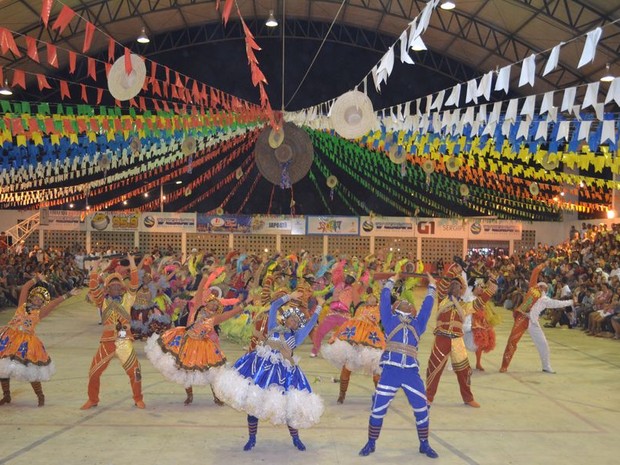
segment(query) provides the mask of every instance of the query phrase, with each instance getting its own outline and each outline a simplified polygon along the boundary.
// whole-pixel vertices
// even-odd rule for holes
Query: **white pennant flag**
[[[528,121],[521,121],[519,125],[519,127],[516,138],[518,139],[523,138],[527,138],[529,133],[530,122]]]
[[[616,143],[615,120],[605,120],[602,125],[601,142],[602,143],[609,141],[615,144]]]
[[[576,89],[575,87],[571,87],[566,89],[565,88],[564,92],[562,104],[560,108],[561,111],[567,111],[573,107],[574,103],[574,102],[576,94]]]
[[[579,63],[577,67],[579,68],[588,63],[592,62],[594,59],[596,48],[602,33],[602,28],[599,27],[587,33],[586,41]]]
[[[596,105],[597,101],[597,97],[599,88],[599,81],[596,81],[588,84],[585,96],[581,106],[583,110],[584,109],[592,105],[592,106]]]
[[[553,98],[554,92],[552,91],[548,91],[550,92],[545,93],[543,98],[539,112],[541,115],[547,112],[553,105]]]
[[[499,121],[499,119],[501,112],[502,103],[503,102],[499,101],[494,103],[493,109],[490,115],[489,116],[489,123],[495,122],[493,123],[495,123]]]
[[[505,121],[510,121],[514,122],[516,120],[518,105],[518,99],[511,99],[506,110],[505,117]]]
[[[557,107],[553,107],[549,109],[548,116],[548,121],[553,122],[557,121],[557,117],[558,111]]]
[[[620,78],[615,78],[610,85],[605,101],[606,104],[614,100],[616,104],[620,106]]]
[[[503,90],[507,95],[509,91],[510,74],[511,64],[500,69],[498,75],[494,90],[499,91]]]
[[[440,111],[442,109],[444,97],[445,95],[445,90],[441,90],[438,94],[431,106],[430,109],[431,110],[435,109],[436,110]]]
[[[461,88],[461,84],[456,84],[452,89],[452,91],[448,99],[446,100],[445,105],[448,106],[454,106],[459,104],[460,98]]]
[[[492,89],[492,82],[493,70],[485,74],[482,78],[476,93],[477,97],[483,96],[487,102],[490,98],[490,94]]]
[[[593,105],[593,106],[596,116],[599,121],[603,121],[604,119],[604,103],[597,103]]]
[[[559,141],[563,139],[567,142],[569,138],[570,122],[571,121],[561,121],[558,127],[558,131],[556,137],[556,141]]]
[[[414,62],[408,53],[408,44],[407,29],[401,34],[400,39],[400,56],[401,62],[410,64],[414,64]]]
[[[469,124],[473,124],[474,120],[474,108],[475,107],[471,106],[467,108],[461,120],[463,124],[464,125]]]
[[[536,96],[535,95],[531,95],[526,98],[521,111],[519,115],[525,116],[528,121],[532,121],[535,108],[535,100]]]
[[[553,48],[548,59],[544,70],[542,75],[545,76],[554,70],[557,66],[559,59],[559,54],[561,46],[564,45],[564,42],[561,42]]]
[[[580,125],[578,135],[578,141],[587,140],[589,135],[592,121],[588,120],[589,121],[582,121]]]
[[[542,139],[546,140],[547,138],[548,129],[548,125],[547,121],[543,120],[539,123],[536,134],[534,138],[536,140]]]
[[[478,109],[477,121],[486,122],[487,120],[487,105],[485,104],[481,105],[480,105]]]
[[[467,85],[466,96],[465,103],[470,103],[468,102],[474,101],[474,103],[477,103],[477,84],[475,79],[473,79],[469,81],[468,80]]]
[[[523,60],[522,65],[521,73],[519,81],[519,87],[520,87],[526,84],[534,85],[535,75],[535,60],[536,56],[537,55],[533,54]]]

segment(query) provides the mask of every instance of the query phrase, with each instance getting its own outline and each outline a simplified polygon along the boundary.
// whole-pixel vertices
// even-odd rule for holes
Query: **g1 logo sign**
[[[481,225],[479,222],[476,222],[472,224],[470,228],[471,233],[475,235],[480,234],[482,230]]]
[[[417,230],[419,234],[434,235],[435,233],[435,222],[433,221],[421,221],[417,223]]]

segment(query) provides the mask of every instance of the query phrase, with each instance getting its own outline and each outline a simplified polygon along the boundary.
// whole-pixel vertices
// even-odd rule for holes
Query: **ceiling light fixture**
[[[136,39],[138,43],[145,44],[149,43],[151,41],[150,40],[146,33],[145,28],[146,27],[142,27],[140,35]]]
[[[443,1],[440,6],[441,9],[446,10],[451,10],[455,8],[456,6],[457,5],[453,2],[448,0],[449,1]]]
[[[610,65],[608,62],[606,65],[606,71],[605,75],[600,78],[600,81],[605,82],[610,82],[614,80],[615,78],[616,77],[612,75],[610,71]]]
[[[273,10],[269,10],[269,15],[267,20],[266,21],[265,25],[272,28],[278,26],[278,21],[275,19]]]
[[[1,88],[0,86],[0,95],[8,96],[13,95],[13,91],[12,90],[9,86],[8,83],[8,79],[5,79],[4,84]]]

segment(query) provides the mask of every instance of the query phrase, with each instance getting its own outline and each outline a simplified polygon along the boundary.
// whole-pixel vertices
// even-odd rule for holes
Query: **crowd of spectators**
[[[556,246],[547,246],[539,243],[537,247],[524,254],[484,256],[473,254],[470,258],[472,270],[481,275],[491,271],[498,274],[498,290],[494,298],[496,304],[511,310],[520,305],[527,291],[529,278],[532,269],[539,264],[545,262],[541,277],[548,285],[548,296],[557,299],[573,299],[573,305],[564,309],[549,311],[546,316],[549,321],[544,325],[548,328],[555,328],[563,326],[570,329],[577,328],[592,336],[620,338],[620,224],[614,224],[610,229],[604,224],[597,225],[583,223],[581,230],[571,229],[568,240]]]
[[[35,246],[31,250],[21,242],[14,248],[4,247],[0,248],[0,308],[17,306],[21,289],[24,283],[33,278],[38,274],[45,276],[47,285],[52,298],[65,294],[74,288],[78,288],[84,285],[86,274],[84,270],[79,267],[74,254],[68,250],[56,249],[45,249]]]

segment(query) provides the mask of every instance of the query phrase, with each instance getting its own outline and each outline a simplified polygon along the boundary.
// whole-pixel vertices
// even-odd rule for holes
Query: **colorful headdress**
[[[307,320],[305,314],[297,307],[289,307],[282,312],[282,316],[284,320],[288,319],[289,317],[294,316],[298,318],[299,322],[300,322],[299,327],[304,327],[307,322]]]
[[[30,289],[28,294],[28,298],[29,302],[32,298],[38,297],[43,300],[43,306],[48,305],[51,300],[51,296],[49,290],[45,287],[41,285],[37,285]]]
[[[104,281],[104,284],[106,287],[114,281],[116,280],[119,281],[124,287],[124,280],[123,276],[119,273],[118,272],[114,272],[107,275]]]

